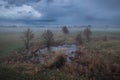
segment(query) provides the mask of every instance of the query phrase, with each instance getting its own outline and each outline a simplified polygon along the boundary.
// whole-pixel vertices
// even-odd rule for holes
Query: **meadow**
[[[60,55],[60,57],[64,55],[62,51],[54,52],[56,53],[50,52],[46,55],[52,57],[48,58],[47,57],[48,61],[44,65],[40,63],[34,62],[29,62],[31,61],[24,59],[29,55],[26,53],[30,53],[31,49],[29,52],[26,52],[23,41],[21,40],[21,36],[23,31],[27,30],[27,28],[1,28],[0,31],[0,76],[0,80],[92,80],[119,80],[120,78],[120,31],[119,27],[118,29],[111,28],[107,29],[103,28],[91,28],[92,34],[90,43],[85,41],[85,35],[81,34],[83,38],[83,44],[77,44],[79,49],[75,54],[76,56],[71,58],[70,56],[71,62],[69,63],[65,63],[63,67],[59,68],[53,67],[54,65],[52,64],[60,64],[59,62],[57,63],[56,56],[58,60]],[[79,32],[83,32],[84,28],[68,28],[69,30],[69,34],[67,34],[67,35],[63,33],[61,28],[30,28],[33,32],[35,36],[35,37],[32,41],[33,46],[42,46],[42,33],[46,30],[50,30],[52,31],[54,35],[54,39],[59,42],[65,41],[63,42],[66,44],[76,44],[76,39],[75,41],[76,36]],[[107,40],[104,40],[105,36],[107,37]],[[26,54],[21,54],[21,53],[25,53]]]
[[[0,31],[0,46],[1,44],[0,49],[0,55],[4,55],[16,50],[24,47],[23,43],[21,39],[22,32],[28,29],[26,28],[1,28]],[[39,44],[41,41],[41,35],[44,31],[48,29],[53,31],[56,40],[57,39],[59,40],[60,37],[64,38],[66,37],[62,32],[61,28],[54,28],[56,29],[52,28],[31,28],[33,31],[35,35],[35,40],[34,38],[33,43]],[[116,36],[119,37],[120,35],[120,30],[118,29],[101,29],[97,28],[99,29],[93,29],[92,35],[93,33],[92,37],[98,37],[96,36],[102,37],[106,35],[107,36],[114,36],[112,37]],[[78,33],[84,29],[85,28],[70,28],[70,32],[69,37],[74,38],[77,34]]]

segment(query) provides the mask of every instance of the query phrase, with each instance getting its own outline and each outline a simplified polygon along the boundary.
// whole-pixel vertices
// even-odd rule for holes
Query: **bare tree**
[[[46,31],[42,34],[42,35],[44,43],[49,51],[51,46],[53,44],[54,40],[53,36],[54,36],[52,32],[53,31],[48,30]]]
[[[24,30],[22,37],[21,35],[21,39],[22,39],[24,43],[25,49],[29,49],[29,48],[31,44],[32,39],[34,38],[34,34],[32,30],[28,28],[25,32]]]
[[[103,41],[108,41],[108,37],[106,35],[104,36],[103,37]]]
[[[92,32],[89,26],[88,27],[84,29],[84,34],[86,38],[86,39],[88,43],[91,39]]]
[[[83,44],[82,35],[81,37],[81,32],[79,32],[76,37],[76,41],[80,44]]]
[[[62,28],[63,33],[68,34],[69,32],[68,28],[65,26]]]

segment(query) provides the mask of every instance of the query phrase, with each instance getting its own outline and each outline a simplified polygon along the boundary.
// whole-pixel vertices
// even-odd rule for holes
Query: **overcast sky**
[[[96,25],[120,25],[120,0],[0,0],[0,23],[1,25],[6,24],[4,25],[9,24],[26,25],[63,25],[89,25],[87,24]]]

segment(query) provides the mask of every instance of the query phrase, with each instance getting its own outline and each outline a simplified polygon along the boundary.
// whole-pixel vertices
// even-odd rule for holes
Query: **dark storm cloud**
[[[9,4],[13,4],[19,6],[25,4],[27,4],[37,2],[42,1],[40,0],[3,0],[5,1],[9,3]]]
[[[2,19],[6,19],[6,17],[10,19],[12,18],[18,22],[29,24],[33,23],[34,24],[70,24],[100,24],[104,25],[109,24],[116,25],[120,25],[120,4],[120,0],[1,0],[0,3],[0,10],[1,8],[2,12],[1,13],[0,11],[0,15],[3,15],[3,12],[5,13],[4,15],[5,16],[0,16],[0,24]],[[28,19],[27,21],[26,18],[28,18]],[[15,16],[15,17],[13,16],[14,14]],[[29,17],[30,17],[31,17],[30,20]],[[12,13],[11,11],[12,9]],[[29,15],[26,15],[27,14]]]
[[[120,10],[120,6],[119,3],[120,5],[120,0],[96,0],[96,1],[98,4],[100,6],[104,8],[108,9],[108,8],[112,10]],[[99,4],[100,2],[102,4]]]

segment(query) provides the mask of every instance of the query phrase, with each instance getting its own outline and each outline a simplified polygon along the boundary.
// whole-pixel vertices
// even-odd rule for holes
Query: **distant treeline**
[[[60,28],[64,26],[66,26],[70,28],[84,28],[88,26],[90,26],[92,28],[120,28],[120,26],[116,25],[117,26],[100,26],[86,25],[47,25],[33,26],[25,26],[11,25],[0,25],[0,28],[49,28],[47,27],[52,28]]]

